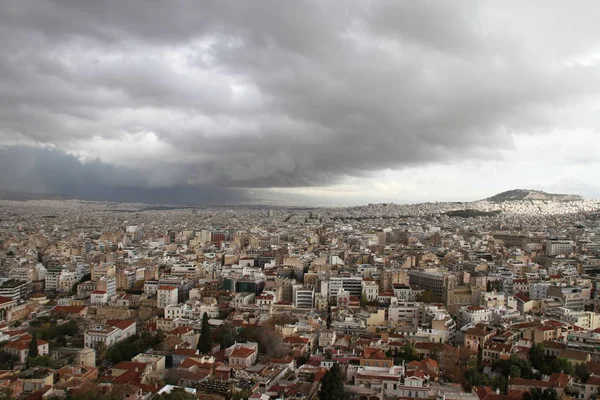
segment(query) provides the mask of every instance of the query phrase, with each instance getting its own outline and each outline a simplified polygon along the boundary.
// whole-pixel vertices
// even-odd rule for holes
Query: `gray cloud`
[[[513,133],[540,134],[567,121],[556,117],[564,107],[585,108],[600,87],[599,75],[596,66],[572,61],[592,53],[600,30],[592,16],[597,8],[592,2],[575,12],[582,29],[566,33],[556,28],[565,16],[557,2],[555,11],[544,1],[524,11],[514,3],[411,1],[255,1],[134,1],[120,2],[25,0],[0,4],[0,143],[48,144],[106,162],[102,166],[133,174],[120,187],[138,181],[138,187],[202,185],[233,187],[295,187],[333,184],[346,176],[368,176],[382,170],[469,159],[500,159],[504,150],[513,148]],[[543,18],[537,18],[537,9],[543,9]]]
[[[212,204],[231,203],[253,200],[252,196],[243,191],[212,185],[177,185],[169,187],[158,187],[151,185],[143,171],[115,167],[98,161],[81,162],[78,158],[61,150],[41,147],[14,146],[0,148],[0,184],[1,192],[8,194],[16,193],[49,194],[89,200],[158,203],[167,204],[189,204],[208,203]]]

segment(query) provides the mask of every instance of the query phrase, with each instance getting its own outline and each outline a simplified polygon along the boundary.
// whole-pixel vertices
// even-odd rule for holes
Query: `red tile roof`
[[[61,313],[74,314],[78,314],[85,310],[88,307],[84,306],[62,306],[56,305],[58,306],[53,307],[51,311],[51,312],[56,313]]]
[[[106,325],[112,326],[122,330],[128,329],[131,325],[135,324],[135,320],[127,320],[111,319],[106,321]]]
[[[240,358],[246,358],[255,353],[255,350],[253,349],[241,347],[242,348],[237,348],[232,351],[229,357]]]

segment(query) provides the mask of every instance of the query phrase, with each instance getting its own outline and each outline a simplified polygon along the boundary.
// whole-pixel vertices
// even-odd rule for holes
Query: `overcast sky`
[[[396,1],[168,0],[86,1],[11,0],[0,2],[0,189],[57,193],[100,198],[190,201],[241,201],[246,198],[302,199],[322,203],[408,202],[479,199],[513,188],[532,188],[600,198],[600,102],[600,7],[596,1]]]

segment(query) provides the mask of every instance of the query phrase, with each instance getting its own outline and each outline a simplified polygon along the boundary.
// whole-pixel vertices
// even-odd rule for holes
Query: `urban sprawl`
[[[71,200],[0,201],[0,399],[260,399],[346,399],[365,400],[410,399],[463,400],[596,399],[600,393],[600,202],[571,196],[554,197],[532,192],[468,203],[379,204],[342,208],[318,208],[250,206],[175,207]]]

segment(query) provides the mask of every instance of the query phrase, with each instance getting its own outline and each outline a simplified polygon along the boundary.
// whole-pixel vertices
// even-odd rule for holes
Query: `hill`
[[[583,197],[578,195],[566,194],[554,194],[536,190],[520,189],[515,189],[500,193],[486,199],[485,200],[492,202],[501,202],[514,201],[529,200],[552,201],[558,202],[573,201],[582,201]]]

